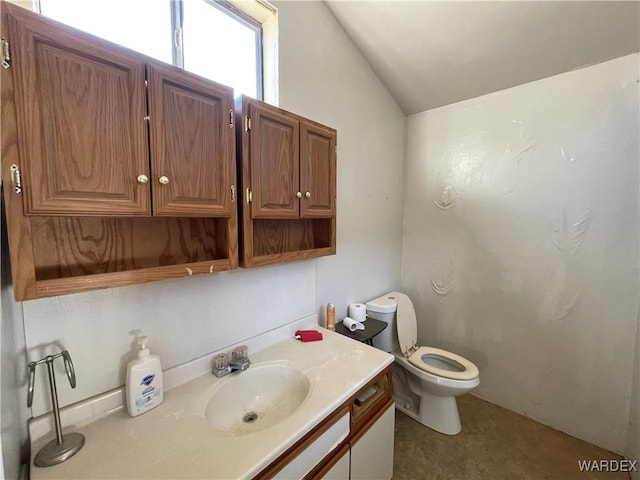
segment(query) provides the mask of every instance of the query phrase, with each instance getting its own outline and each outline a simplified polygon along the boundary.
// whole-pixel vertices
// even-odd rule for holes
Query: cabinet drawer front
[[[351,417],[351,435],[357,437],[370,419],[376,415],[388,403],[392,401],[392,366],[390,365],[373,379],[355,395],[350,399]]]
[[[25,197],[25,213],[30,214],[83,215],[149,215],[149,187],[136,181],[139,174],[149,175],[147,138],[145,121],[144,64],[139,57],[114,48],[109,44],[51,21],[11,9],[8,20],[15,64],[12,69],[14,74],[18,133],[21,150],[21,168]]]
[[[183,216],[230,216],[236,211],[232,209],[232,185],[235,189],[235,153],[233,115],[233,89],[202,80],[172,68],[156,65],[148,65],[149,88],[150,136],[151,153],[153,206],[154,215]],[[166,183],[161,183],[160,177],[166,177]]]
[[[299,199],[297,195],[299,188],[299,123],[297,118],[265,105],[251,104],[250,109],[251,126],[250,139],[251,171],[251,185],[253,196],[251,213],[253,218],[299,218]]]

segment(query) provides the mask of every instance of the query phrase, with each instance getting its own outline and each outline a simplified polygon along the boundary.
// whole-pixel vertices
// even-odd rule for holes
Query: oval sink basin
[[[302,372],[284,365],[259,365],[252,366],[244,372],[234,373],[222,380],[220,387],[213,392],[206,405],[205,415],[209,424],[221,434],[230,436],[243,435],[260,431],[277,424],[292,414],[302,403],[307,396],[310,386],[309,380]]]

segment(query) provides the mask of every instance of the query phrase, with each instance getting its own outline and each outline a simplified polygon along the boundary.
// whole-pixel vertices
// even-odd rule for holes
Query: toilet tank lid
[[[400,294],[394,291],[381,296],[367,302],[365,303],[367,312],[388,313],[394,313],[397,309],[398,298]]]

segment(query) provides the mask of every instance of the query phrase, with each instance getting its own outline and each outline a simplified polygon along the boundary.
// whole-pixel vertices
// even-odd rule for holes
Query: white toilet
[[[417,327],[414,307],[408,295],[397,292],[391,292],[366,303],[366,312],[368,317],[387,322],[389,326],[373,339],[374,346],[393,354],[396,359],[394,371],[394,398],[398,409],[428,427],[444,434],[454,435],[462,431],[455,397],[468,392],[480,384],[478,368],[470,361],[456,354],[441,349],[417,346]]]

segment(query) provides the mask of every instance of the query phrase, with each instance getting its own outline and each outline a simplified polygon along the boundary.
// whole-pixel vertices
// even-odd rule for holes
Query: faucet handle
[[[229,357],[227,353],[222,353],[215,355],[213,359],[214,369],[219,370],[223,370],[227,368],[229,364]]]
[[[243,361],[248,358],[248,346],[244,345],[239,345],[241,346],[238,346],[232,350],[232,356],[233,360],[239,362]]]

